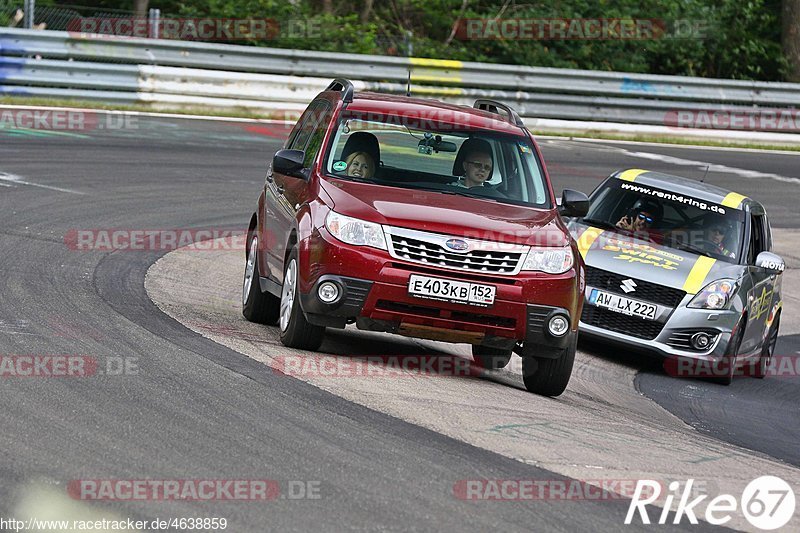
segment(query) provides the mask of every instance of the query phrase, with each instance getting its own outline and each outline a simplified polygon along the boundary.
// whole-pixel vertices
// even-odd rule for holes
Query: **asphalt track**
[[[84,133],[0,131],[0,273],[0,354],[78,354],[135,359],[140,371],[132,375],[42,379],[4,378],[0,396],[7,407],[0,415],[0,443],[6,452],[0,461],[0,516],[12,516],[38,498],[74,515],[113,514],[126,517],[225,516],[232,531],[335,529],[409,529],[614,530],[623,523],[627,502],[464,502],[453,496],[453,485],[463,479],[564,479],[546,468],[524,463],[355,403],[304,382],[276,375],[261,363],[197,334],[161,312],[144,292],[145,273],[164,252],[78,252],[65,247],[64,238],[73,229],[242,227],[251,212],[269,158],[286,130],[272,125],[141,118],[133,129]],[[588,191],[612,171],[627,165],[701,176],[697,161],[734,167],[738,175],[710,171],[707,180],[764,200],[777,227],[796,228],[797,156],[555,140],[542,143],[556,189],[571,187]],[[636,381],[642,392],[710,436],[797,465],[798,383],[767,378],[756,391],[747,379],[724,390],[713,384],[670,380],[633,356],[599,351],[595,354],[644,371]],[[264,502],[84,502],[65,498],[64,486],[72,479],[149,479],[254,478],[279,480],[284,488],[291,480],[320,481],[322,498]],[[796,353],[797,341],[788,336],[781,339],[786,353]],[[773,440],[764,444],[764,427],[782,428]],[[685,408],[685,387],[695,390],[692,408]],[[783,325],[790,334],[800,331],[789,319]]]

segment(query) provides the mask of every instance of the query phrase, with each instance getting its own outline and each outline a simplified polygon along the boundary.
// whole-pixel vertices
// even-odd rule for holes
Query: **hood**
[[[342,180],[323,180],[321,186],[332,200],[334,209],[342,214],[383,224],[442,234],[534,246],[566,246],[569,242],[568,232],[555,209],[540,209],[471,198],[460,195],[393,187]]]
[[[726,277],[734,279],[738,279],[742,270],[740,266],[701,255],[661,245],[626,234],[592,227],[579,222],[570,222],[569,227],[587,266],[682,290],[694,295],[713,280]]]

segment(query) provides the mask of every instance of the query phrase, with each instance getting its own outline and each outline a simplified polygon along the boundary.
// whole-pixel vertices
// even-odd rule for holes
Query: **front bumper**
[[[657,306],[656,320],[662,326],[655,338],[644,338],[621,331],[615,331],[600,326],[588,324],[583,320],[597,307],[588,302],[588,296],[591,292],[592,287],[587,287],[587,300],[584,307],[584,314],[580,323],[581,336],[589,337],[654,355],[663,358],[676,358],[715,362],[723,360],[734,330],[741,316],[738,312],[731,310],[717,310],[697,309],[685,307],[695,295],[687,295],[675,309]],[[689,340],[695,332],[705,332],[716,336],[707,349],[701,350],[690,348]]]
[[[523,341],[545,346],[565,348],[576,333],[582,300],[575,269],[560,275],[526,272],[511,276],[491,276],[427,267],[397,260],[384,251],[365,247],[348,246],[329,236],[324,228],[319,228],[308,242],[301,244],[300,302],[309,322],[332,327],[341,327],[354,322],[362,329],[391,332],[416,337],[453,342],[462,342],[508,349]],[[486,307],[418,298],[408,294],[408,282],[412,274],[489,284],[496,286],[495,303]],[[553,337],[546,329],[547,321],[553,313],[565,315],[570,323],[570,331],[562,337]],[[332,281],[340,286],[342,294],[336,302],[328,305],[320,300],[317,293],[319,284]]]

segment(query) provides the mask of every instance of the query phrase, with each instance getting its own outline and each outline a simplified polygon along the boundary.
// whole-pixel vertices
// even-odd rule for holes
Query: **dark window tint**
[[[324,137],[331,119],[332,111],[329,103],[322,101],[315,112],[315,117],[316,122],[308,141],[304,148],[305,152],[304,167],[310,168],[320,150]]]
[[[767,237],[765,226],[765,216],[761,215],[753,215],[751,218],[751,232],[750,247],[748,255],[748,264],[755,264],[755,260],[759,253],[768,249]]]
[[[314,130],[319,122],[320,116],[324,109],[328,107],[324,101],[315,101],[307,108],[291,135],[287,148],[299,150],[304,150]]]

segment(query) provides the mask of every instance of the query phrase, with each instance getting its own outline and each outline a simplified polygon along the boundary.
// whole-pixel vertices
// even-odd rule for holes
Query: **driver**
[[[718,221],[711,224],[707,227],[705,237],[706,243],[706,247],[711,252],[731,258],[735,258],[735,253],[726,248],[726,240],[731,227],[728,224],[722,221]]]
[[[491,152],[483,150],[480,145],[476,145],[476,147],[467,152],[463,161],[463,167],[464,175],[451,185],[458,186],[456,187],[469,188],[483,186],[487,179],[492,175],[493,165]]]
[[[649,230],[655,222],[656,218],[655,209],[640,208],[631,215],[624,216],[616,223],[616,227],[627,230],[636,232]]]

